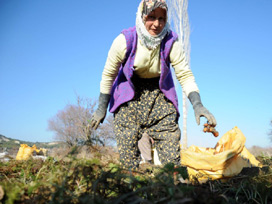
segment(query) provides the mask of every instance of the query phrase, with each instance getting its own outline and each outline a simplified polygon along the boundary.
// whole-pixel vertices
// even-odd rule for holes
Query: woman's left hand
[[[215,126],[216,126],[217,123],[215,117],[201,104],[194,106],[194,108],[195,116],[197,124],[200,125],[200,117],[205,117],[210,125]]]
[[[191,92],[188,97],[193,107],[195,114],[196,121],[199,126],[200,124],[200,117],[206,117],[208,121],[209,124],[215,127],[217,123],[215,118],[203,105],[201,101],[199,93],[194,91],[195,92]]]

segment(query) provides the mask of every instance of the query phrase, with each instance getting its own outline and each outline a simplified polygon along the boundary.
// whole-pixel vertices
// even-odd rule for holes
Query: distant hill
[[[3,148],[12,149],[19,148],[21,144],[27,144],[29,146],[33,146],[34,144],[38,147],[36,148],[45,148],[50,149],[52,148],[61,146],[63,144],[60,142],[31,142],[15,139],[9,138],[1,134],[0,135],[0,145],[1,149]]]

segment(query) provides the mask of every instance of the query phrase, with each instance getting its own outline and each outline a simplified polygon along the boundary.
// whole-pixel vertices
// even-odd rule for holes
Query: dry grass
[[[261,155],[257,157],[261,162],[270,167],[263,170],[259,170],[250,174],[241,174],[225,182],[219,181],[210,181],[203,185],[197,184],[193,185],[180,182],[180,177],[186,178],[187,173],[184,167],[175,168],[173,164],[168,164],[163,167],[148,166],[139,170],[134,172],[121,168],[118,163],[118,155],[114,150],[106,148],[83,148],[64,149],[53,151],[49,154],[57,156],[56,158],[50,157],[45,161],[39,160],[17,161],[13,160],[5,163],[0,163],[0,185],[5,194],[0,202],[5,203],[111,203],[124,203],[128,204],[137,203],[224,203],[272,203],[272,158]],[[67,152],[65,158],[61,153]]]

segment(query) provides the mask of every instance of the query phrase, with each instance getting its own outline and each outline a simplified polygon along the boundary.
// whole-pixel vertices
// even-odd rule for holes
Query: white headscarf
[[[159,7],[160,7],[167,10],[167,6],[165,2],[162,0],[155,0],[151,1],[142,0],[142,1],[139,6],[138,9],[136,16],[136,29],[138,37],[143,45],[147,47],[149,49],[153,49],[157,48],[157,47],[168,33],[170,30],[170,25],[167,19],[167,21],[161,33],[155,36],[152,36],[146,29],[143,19],[146,16],[152,11]],[[151,5],[147,5],[150,1]],[[143,14],[143,9],[145,9],[145,11]]]

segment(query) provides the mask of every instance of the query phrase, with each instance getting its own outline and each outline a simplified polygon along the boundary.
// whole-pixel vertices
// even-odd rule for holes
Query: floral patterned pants
[[[138,142],[141,138],[142,135],[145,131],[154,141],[154,145],[157,151],[161,163],[164,164],[171,162],[180,165],[180,137],[181,133],[177,121],[177,112],[174,106],[164,95],[159,88],[159,78],[145,79],[134,78],[133,82],[135,89],[135,94],[134,99],[120,106],[120,107],[114,116],[114,131],[117,141],[118,150],[120,155],[120,161],[125,168],[137,169],[141,159],[138,147]]]

